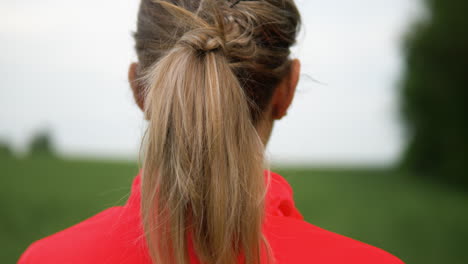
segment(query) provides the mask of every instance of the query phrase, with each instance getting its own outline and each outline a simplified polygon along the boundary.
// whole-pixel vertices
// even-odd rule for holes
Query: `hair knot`
[[[197,51],[206,52],[210,52],[216,50],[225,48],[225,41],[220,32],[220,31],[214,28],[200,28],[189,31],[182,36],[179,41],[178,41],[180,45],[186,45],[192,48]]]

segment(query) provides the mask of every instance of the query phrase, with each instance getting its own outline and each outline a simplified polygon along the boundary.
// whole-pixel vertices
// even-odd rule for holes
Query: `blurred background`
[[[273,170],[283,175],[293,186],[296,203],[308,222],[387,250],[408,263],[467,263],[466,242],[468,235],[468,80],[468,21],[465,16],[468,2],[463,0],[353,0],[296,0],[305,23],[293,56],[301,59],[303,67],[297,95],[288,116],[276,124],[268,149]],[[131,33],[135,28],[138,0],[71,1],[67,0],[2,0],[0,4],[0,182],[0,243],[2,263],[14,263],[29,244],[85,219],[108,207],[125,203],[133,177],[138,173],[138,151],[145,124],[142,115],[134,104],[127,80],[127,65],[136,60]]]

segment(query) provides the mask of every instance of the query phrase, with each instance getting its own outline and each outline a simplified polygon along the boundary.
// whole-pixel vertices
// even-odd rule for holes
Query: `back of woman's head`
[[[241,257],[247,263],[259,263],[263,251],[268,252],[268,243],[261,234],[266,183],[263,174],[264,146],[256,128],[261,121],[277,85],[288,72],[290,67],[290,47],[294,44],[300,21],[300,17],[293,0],[228,1],[224,0],[168,0],[164,1],[142,0],[138,17],[138,28],[135,34],[137,55],[139,59],[139,80],[144,88],[144,110],[149,123],[145,137],[142,186],[142,212],[144,228],[150,252],[155,263],[188,263],[188,242],[192,240],[195,253],[202,263],[237,263]]]

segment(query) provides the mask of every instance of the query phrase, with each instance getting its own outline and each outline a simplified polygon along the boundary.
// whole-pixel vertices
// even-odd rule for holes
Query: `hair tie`
[[[239,2],[244,1],[258,1],[256,0],[237,0],[229,6],[231,7],[229,8],[232,8],[238,4]]]
[[[229,8],[232,8],[240,2],[242,0],[237,0],[229,6],[231,7]]]

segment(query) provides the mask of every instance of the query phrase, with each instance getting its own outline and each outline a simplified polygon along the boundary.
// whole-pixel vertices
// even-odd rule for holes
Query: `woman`
[[[168,0],[162,1],[142,0],[138,17],[138,26],[135,34],[138,62],[130,65],[129,78],[136,102],[143,111],[149,123],[144,139],[144,158],[142,172],[134,181],[130,198],[125,206],[111,208],[81,223],[35,243],[21,256],[20,263],[212,263],[220,264],[237,263],[403,263],[395,257],[377,248],[321,229],[305,222],[294,205],[291,188],[281,176],[264,170],[264,150],[270,135],[274,121],[283,117],[292,101],[298,81],[300,69],[299,60],[289,60],[290,47],[294,44],[300,23],[300,16],[293,0],[228,1],[224,0]]]

